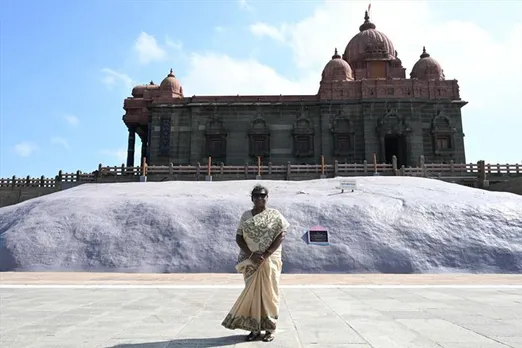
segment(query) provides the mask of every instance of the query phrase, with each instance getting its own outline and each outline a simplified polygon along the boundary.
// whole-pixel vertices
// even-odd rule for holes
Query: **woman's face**
[[[259,191],[254,191],[252,194],[252,199],[255,208],[264,208],[266,204],[267,196],[268,196],[266,191],[265,190],[261,190]]]

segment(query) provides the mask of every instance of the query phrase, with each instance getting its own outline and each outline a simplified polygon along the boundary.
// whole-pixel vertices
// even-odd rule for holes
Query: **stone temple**
[[[418,166],[422,154],[427,163],[465,163],[464,135],[462,125],[461,108],[468,103],[460,100],[458,80],[446,80],[440,64],[423,49],[419,60],[413,65],[409,79],[392,42],[385,34],[377,30],[366,12],[358,33],[349,41],[342,56],[336,51],[324,68],[316,95],[273,95],[185,96],[180,82],[171,70],[159,85],[152,83],[133,87],[132,96],[125,99],[123,120],[129,131],[127,166],[134,166],[134,158],[136,134],[141,138],[141,158],[146,157],[148,165],[193,165],[206,162],[210,155],[215,164],[236,165],[255,164],[260,156],[263,164],[318,164],[324,154],[326,164],[337,160],[341,163],[362,163],[365,159],[371,164],[375,152],[378,163],[390,163],[395,154],[399,166]]]

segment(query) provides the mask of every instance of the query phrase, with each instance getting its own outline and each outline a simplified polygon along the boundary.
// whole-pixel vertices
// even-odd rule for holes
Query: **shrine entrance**
[[[403,165],[407,166],[407,150],[406,137],[403,135],[397,135],[386,135],[384,138],[384,150],[385,162],[391,164],[393,160],[393,156],[396,156],[397,160],[397,168],[399,168]]]

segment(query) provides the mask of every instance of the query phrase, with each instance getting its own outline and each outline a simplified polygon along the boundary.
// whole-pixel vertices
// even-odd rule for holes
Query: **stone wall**
[[[59,188],[25,187],[21,187],[19,188],[4,188],[0,189],[0,207],[12,205],[31,199],[41,196],[56,192],[60,190]]]
[[[183,165],[207,162],[206,142],[206,133],[210,128],[212,122],[220,123],[226,132],[226,158],[215,158],[215,162],[223,162],[227,165],[242,165],[246,162],[256,163],[257,159],[249,156],[249,130],[255,117],[262,117],[270,133],[270,157],[262,157],[263,163],[282,164],[289,162],[300,164],[313,164],[320,163],[322,154],[328,163],[335,161],[352,163],[373,162],[374,152],[379,163],[392,163],[386,160],[385,134],[398,134],[404,136],[403,155],[397,154],[404,166],[420,166],[419,159],[423,154],[427,163],[435,163],[446,162],[465,163],[465,157],[460,104],[453,104],[449,101],[437,101],[368,99],[363,101],[287,103],[243,104],[214,105],[210,103],[193,105],[179,104],[164,105],[152,107],[150,150],[149,165]],[[314,156],[297,158],[294,155],[293,133],[296,121],[302,117],[306,118],[314,130]],[[333,152],[332,125],[339,119],[349,120],[349,128],[353,135],[353,150],[349,153],[337,157]],[[451,135],[452,151],[434,151],[433,124],[442,125],[441,133]]]

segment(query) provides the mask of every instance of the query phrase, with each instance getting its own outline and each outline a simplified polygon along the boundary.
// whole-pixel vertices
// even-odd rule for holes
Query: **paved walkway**
[[[241,291],[242,281],[240,275],[216,274],[147,274],[73,273],[0,273],[0,346],[22,348],[66,347],[121,348],[264,347],[429,348],[465,348],[522,347],[522,276],[500,275],[283,275],[281,309],[277,337],[272,343],[243,342],[245,332],[225,330],[220,323]]]

